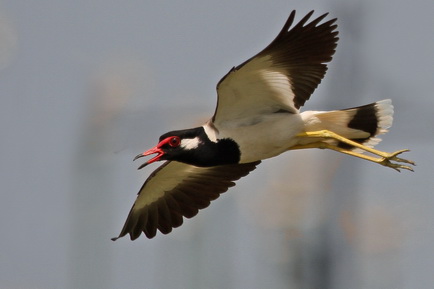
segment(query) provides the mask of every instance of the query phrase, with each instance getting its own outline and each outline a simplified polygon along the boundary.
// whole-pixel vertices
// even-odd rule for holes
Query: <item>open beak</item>
[[[161,149],[159,145],[157,145],[157,146],[140,154],[136,156],[133,160],[134,161],[139,158],[147,156],[155,153],[158,154],[137,168],[140,169],[141,169],[150,164],[156,161],[159,161],[160,159],[164,154],[163,150]]]

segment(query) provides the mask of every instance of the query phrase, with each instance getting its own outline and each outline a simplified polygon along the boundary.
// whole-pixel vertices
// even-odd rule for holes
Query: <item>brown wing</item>
[[[131,240],[136,240],[143,231],[148,238],[152,238],[156,235],[157,229],[164,234],[170,233],[172,229],[181,226],[184,217],[190,218],[196,215],[200,209],[208,207],[211,201],[217,199],[219,195],[235,185],[234,181],[250,173],[260,162],[209,167],[197,167],[173,161],[169,161],[162,165],[150,175],[142,187],[134,204],[129,214],[122,230],[118,237],[111,239],[115,240],[129,233]]]

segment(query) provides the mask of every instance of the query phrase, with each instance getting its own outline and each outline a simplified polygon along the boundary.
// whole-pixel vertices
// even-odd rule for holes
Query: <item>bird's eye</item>
[[[180,145],[181,141],[180,137],[176,136],[172,137],[169,141],[169,145],[172,147],[178,147]]]

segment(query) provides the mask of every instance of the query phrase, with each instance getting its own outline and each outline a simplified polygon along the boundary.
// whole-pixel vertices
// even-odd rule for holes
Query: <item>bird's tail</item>
[[[386,99],[373,103],[358,107],[332,111],[307,111],[302,113],[302,117],[305,122],[305,127],[306,131],[329,130],[346,138],[369,147],[373,147],[382,140],[376,136],[387,132],[393,121],[393,106],[390,99]],[[324,140],[345,149],[352,150],[358,150],[353,147],[345,143],[334,140]]]

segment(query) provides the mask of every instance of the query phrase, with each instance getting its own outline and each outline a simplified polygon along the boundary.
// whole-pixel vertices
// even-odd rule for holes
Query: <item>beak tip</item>
[[[137,170],[139,170],[147,166],[148,164],[148,162],[146,162],[144,163],[137,168]]]
[[[134,157],[133,161],[137,160],[137,159],[142,157],[145,155],[141,154],[138,154],[138,155]]]

